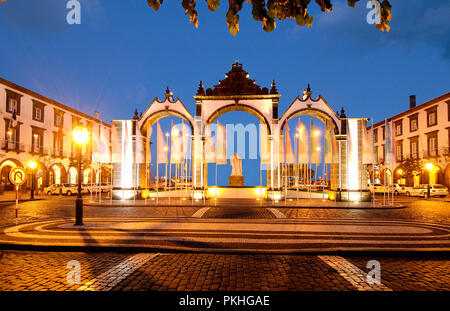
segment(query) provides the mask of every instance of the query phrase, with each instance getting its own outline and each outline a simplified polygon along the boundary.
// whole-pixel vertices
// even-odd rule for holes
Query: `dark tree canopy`
[[[267,4],[265,0],[228,0],[229,8],[226,15],[226,20],[229,30],[232,35],[236,35],[239,30],[239,13],[242,8],[245,1],[252,4],[252,15],[255,20],[262,22],[262,27],[266,32],[270,32],[276,28],[276,20],[294,19],[297,25],[311,27],[313,22],[313,16],[309,15],[307,8],[311,0],[267,0]],[[391,12],[391,6],[388,0],[374,0],[379,4],[380,12],[380,22],[374,26],[382,31],[391,29],[388,24],[392,20]],[[181,0],[181,4],[189,18],[191,23],[198,27],[198,13],[195,9],[196,5],[196,0]],[[323,12],[330,12],[333,8],[331,0],[314,0]],[[216,11],[220,4],[220,0],[206,0],[210,11]],[[157,11],[163,3],[163,0],[147,0],[149,6]],[[348,5],[354,7],[359,0],[348,0]]]

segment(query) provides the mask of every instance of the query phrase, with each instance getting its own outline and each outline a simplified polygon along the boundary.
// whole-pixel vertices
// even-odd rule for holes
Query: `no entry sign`
[[[26,175],[25,171],[21,168],[20,167],[16,167],[12,169],[11,170],[9,174],[9,178],[11,182],[12,183],[17,186],[23,185],[26,181]]]

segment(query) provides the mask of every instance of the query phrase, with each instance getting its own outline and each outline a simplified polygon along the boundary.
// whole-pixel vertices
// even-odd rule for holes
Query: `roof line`
[[[42,101],[44,101],[50,104],[52,104],[62,109],[64,109],[75,114],[94,121],[99,122],[104,125],[110,127],[111,127],[111,125],[105,122],[73,108],[60,103],[47,97],[18,85],[12,82],[0,77],[0,83],[4,84],[9,87],[26,94],[33,97],[37,98]]]
[[[406,110],[391,117],[387,118],[384,120],[376,123],[372,126],[376,127],[382,124],[386,121],[391,121],[401,116],[409,114],[422,109],[426,107],[446,99],[446,98],[450,98],[450,92],[447,92],[447,93],[416,106],[412,108]]]

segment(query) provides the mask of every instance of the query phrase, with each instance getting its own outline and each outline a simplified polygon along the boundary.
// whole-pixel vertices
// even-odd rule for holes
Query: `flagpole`
[[[294,146],[296,158],[295,176],[296,188],[296,204],[298,203],[298,199],[299,181],[299,160],[298,153],[299,145],[298,141],[299,137],[299,135],[300,134],[296,133],[296,138],[294,142],[295,146]],[[298,128],[297,131],[298,133]]]

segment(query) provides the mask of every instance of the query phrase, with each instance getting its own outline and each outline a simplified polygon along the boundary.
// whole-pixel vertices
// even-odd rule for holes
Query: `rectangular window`
[[[17,130],[12,128],[7,131],[7,135],[8,149],[14,149],[16,148],[17,136]]]
[[[428,126],[432,126],[436,125],[436,113],[434,112],[429,114],[428,115]]]
[[[43,151],[44,141],[44,129],[32,126],[31,148],[32,153],[36,153],[41,154]]]
[[[16,115],[20,115],[20,103],[22,95],[19,94],[14,92],[7,89],[6,90],[6,112],[13,113],[13,111],[16,111]]]
[[[60,127],[62,124],[62,118],[60,114],[56,114],[55,117],[55,125],[56,127]]]
[[[55,132],[54,131],[54,136],[53,153],[56,156],[62,156],[63,152],[63,136],[61,133]]]
[[[17,113],[17,100],[12,98],[9,98],[8,101],[8,107],[7,111],[10,112],[16,111]]]
[[[34,119],[40,121],[42,121],[42,112],[41,108],[36,107],[34,111]]]
[[[403,143],[404,142],[401,141],[397,142],[396,147],[396,160],[399,162],[403,161]]]
[[[37,101],[35,100],[33,100],[32,114],[32,118],[33,120],[43,122],[44,120],[45,104]]]
[[[54,109],[54,126],[62,128],[64,124],[64,111],[56,109]]]
[[[415,141],[411,141],[411,156],[413,159],[417,159],[418,157],[418,144],[416,139]]]
[[[427,126],[429,127],[437,125],[437,105],[426,110],[427,114]]]
[[[374,141],[375,143],[378,142],[378,129],[374,129]]]
[[[410,123],[410,130],[411,132],[419,130],[418,129],[418,120],[416,119],[412,119]]]
[[[40,153],[41,145],[41,136],[39,134],[35,133],[33,135],[32,145],[32,149],[34,153]]]
[[[382,126],[382,140],[385,140],[385,136],[386,132],[385,130],[385,126]]]
[[[379,158],[379,148],[377,145],[375,148],[375,154],[376,160],[375,158],[376,163],[380,163],[378,162]]]
[[[428,156],[433,157],[438,156],[438,150],[437,131],[434,132],[429,134],[427,134],[428,155]]]
[[[450,101],[446,101],[448,106],[448,121],[450,121]]]
[[[402,120],[395,122],[395,132],[396,136],[401,136],[403,134],[402,131]]]

